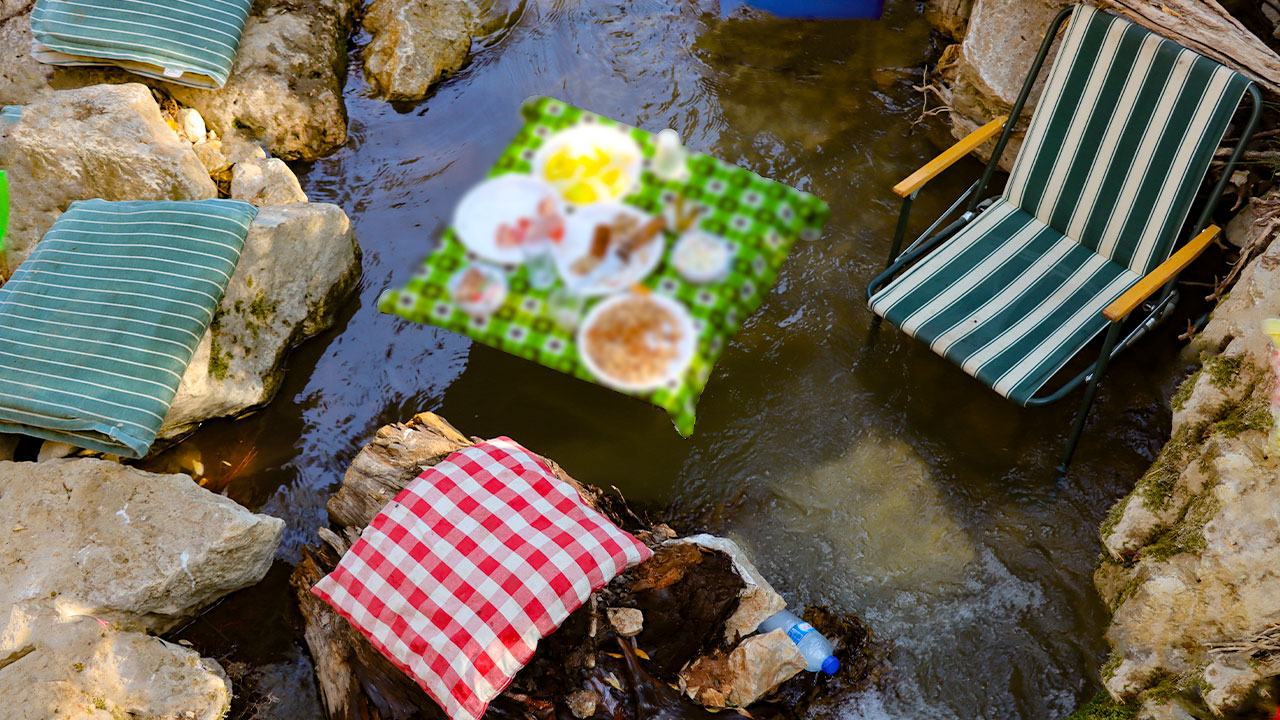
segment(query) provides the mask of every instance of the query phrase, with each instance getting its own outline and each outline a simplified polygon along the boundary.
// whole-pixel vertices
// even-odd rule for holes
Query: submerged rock
[[[1203,365],[1175,394],[1172,438],[1135,490],[1115,506],[1101,532],[1108,554],[1094,580],[1114,613],[1107,636],[1114,650],[1103,672],[1104,685],[1115,698],[1142,698],[1151,711],[1173,692],[1196,695],[1218,713],[1242,702],[1261,679],[1280,675],[1280,658],[1264,649],[1275,646],[1280,605],[1280,449],[1274,443],[1269,405],[1275,382],[1270,369],[1270,343],[1260,327],[1264,318],[1280,316],[1280,246],[1274,242],[1276,222],[1257,222],[1243,244],[1271,243],[1243,272],[1228,298],[1221,301],[1205,329],[1191,343]]]
[[[467,0],[375,0],[368,7],[361,22],[373,38],[364,49],[364,64],[366,76],[377,94],[384,99],[395,101],[417,100],[426,96],[432,85],[453,73],[465,63],[477,25],[475,13]]]
[[[200,423],[211,418],[239,416],[271,400],[284,377],[283,358],[290,348],[333,325],[340,303],[353,289],[360,273],[360,253],[348,217],[338,206],[320,203],[296,203],[262,208],[251,226],[241,258],[211,327],[196,350],[160,432],[160,438],[174,438],[195,428]]]
[[[5,237],[4,274],[16,268],[72,201],[96,198],[111,200],[196,200],[217,197],[216,187],[193,149],[166,123],[150,90],[139,83],[99,85],[42,94],[24,106],[18,122],[0,122],[0,165],[5,168],[10,188],[11,215]]]
[[[20,0],[0,23],[0,104],[25,104],[49,88],[71,88],[100,83],[144,82],[161,89],[183,105],[198,111],[208,128],[223,136],[235,130],[253,140],[266,143],[275,155],[287,160],[317,158],[346,141],[347,117],[342,95],[347,63],[346,45],[357,0],[262,0],[254,3],[230,77],[223,89],[207,90],[185,87],[113,69],[56,67],[39,63],[30,56],[31,37],[29,14],[34,2]]]

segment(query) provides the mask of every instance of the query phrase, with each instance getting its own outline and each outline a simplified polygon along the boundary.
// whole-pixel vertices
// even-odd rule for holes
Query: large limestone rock
[[[15,635],[13,624],[21,616],[53,618],[88,615],[127,629],[163,632],[177,625],[225,594],[260,581],[268,569],[284,528],[281,520],[251,513],[228,499],[201,488],[185,475],[157,475],[108,461],[86,458],[30,463],[0,462],[0,529],[6,536],[0,559],[0,640]]]
[[[56,621],[37,636],[25,635],[18,646],[5,653],[14,660],[0,667],[0,720],[105,720],[119,718],[146,718],[158,720],[220,720],[231,704],[231,687],[220,665],[189,649],[137,632],[123,632],[106,627],[90,617],[80,616]]]
[[[361,21],[373,40],[364,48],[364,65],[367,78],[379,96],[392,101],[415,100],[425,97],[432,85],[453,73],[465,63],[471,44],[471,37],[477,26],[476,15],[467,0],[373,0]]]
[[[162,438],[177,437],[210,418],[240,415],[271,400],[283,376],[282,360],[291,347],[331,326],[340,302],[353,289],[360,272],[359,249],[346,214],[336,205],[314,203],[262,207],[250,230],[243,252],[210,331],[204,337],[188,367],[160,434]]]
[[[960,44],[944,51],[943,75],[950,101],[954,137],[959,138],[998,116],[1009,114],[1050,23],[1060,10],[1070,4],[1071,0],[976,0],[966,3],[961,0],[932,0],[929,16],[944,34],[963,38]],[[1009,170],[1020,146],[1026,120],[1030,118],[1054,57],[1052,52],[1024,109],[1023,117],[1002,158],[1002,168]],[[990,142],[978,153],[985,158],[990,156],[994,143]]]
[[[347,116],[342,96],[347,60],[346,45],[357,0],[258,0],[249,18],[230,79],[225,87],[215,90],[201,90],[150,79],[115,69],[57,68],[37,62],[29,54],[31,39],[29,15],[33,0],[4,0],[0,18],[0,104],[25,104],[48,88],[70,88],[99,83],[143,82],[163,89],[181,104],[198,110],[210,129],[223,136],[234,130],[271,148],[273,154],[284,159],[315,159],[346,141]]]
[[[357,0],[309,0],[303,3],[286,0],[258,1],[249,19],[228,85],[218,90],[201,90],[164,83],[164,87],[179,103],[197,109],[210,127],[223,136],[234,129],[248,139],[265,143],[274,156],[287,160],[316,158],[346,142],[347,116],[342,94],[347,61],[346,45]]]
[[[15,269],[63,211],[75,200],[98,198],[110,200],[195,200],[216,197],[216,188],[191,146],[167,126],[148,87],[132,83],[119,85],[98,85],[43,94],[24,106],[18,122],[0,122],[0,166],[5,167],[10,187],[12,209],[5,241],[4,270]]]
[[[1106,687],[1115,697],[1142,697],[1153,714],[1171,688],[1199,695],[1212,710],[1223,711],[1242,701],[1259,680],[1280,674],[1280,658],[1261,649],[1277,642],[1275,625],[1280,616],[1280,451],[1272,436],[1271,396],[1276,387],[1270,364],[1270,342],[1260,328],[1263,319],[1280,316],[1280,245],[1274,243],[1247,267],[1192,346],[1204,365],[1175,394],[1172,439],[1132,493],[1114,507],[1102,534],[1109,559],[1100,566],[1094,582],[1115,613],[1108,635],[1114,651],[1102,675]],[[1261,236],[1240,238],[1244,244],[1275,238],[1276,223],[1263,218],[1250,227]]]

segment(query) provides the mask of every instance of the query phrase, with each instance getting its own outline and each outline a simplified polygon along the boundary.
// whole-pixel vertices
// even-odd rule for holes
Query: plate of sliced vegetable
[[[564,207],[558,192],[548,184],[528,175],[508,174],[487,180],[475,186],[462,197],[455,210],[453,226],[459,241],[470,251],[482,259],[501,264],[513,265],[525,262],[531,252],[537,252],[548,243],[553,247],[563,240],[565,229]]]

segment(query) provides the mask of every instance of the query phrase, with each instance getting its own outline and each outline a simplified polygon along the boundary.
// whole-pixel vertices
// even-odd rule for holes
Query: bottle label
[[[805,622],[800,622],[788,629],[787,633],[791,640],[798,645],[807,634],[814,631],[814,628],[809,624]]]

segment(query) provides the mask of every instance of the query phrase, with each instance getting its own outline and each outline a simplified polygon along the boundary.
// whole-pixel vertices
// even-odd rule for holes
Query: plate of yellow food
[[[532,175],[556,188],[567,202],[578,205],[621,200],[638,185],[643,163],[641,147],[627,132],[614,127],[595,125],[577,125],[551,136],[536,152],[532,161]]]
[[[578,329],[577,342],[579,356],[589,372],[603,384],[624,392],[644,392],[679,383],[692,360],[696,346],[696,332],[689,311],[675,299],[651,293],[630,292],[613,296],[598,303],[586,316]]]

